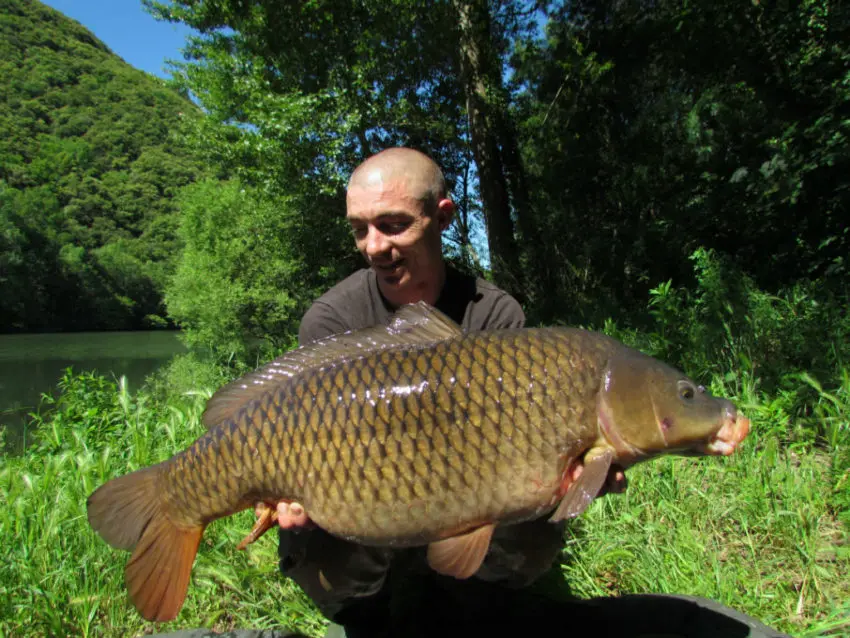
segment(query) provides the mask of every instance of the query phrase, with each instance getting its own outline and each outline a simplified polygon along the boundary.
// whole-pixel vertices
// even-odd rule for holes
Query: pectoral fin
[[[333,587],[330,582],[320,569],[318,572],[318,579],[320,584],[325,591],[328,592],[332,591]]]
[[[427,556],[429,565],[439,573],[461,579],[469,578],[478,571],[487,553],[495,526],[491,523],[462,535],[449,538],[432,543],[428,547]]]
[[[253,543],[269,530],[276,526],[277,522],[277,512],[276,508],[264,502],[257,510],[258,517],[253,528],[249,533],[237,546],[237,550],[244,550],[248,545]]]
[[[592,450],[585,455],[583,470],[575,480],[569,484],[557,509],[549,520],[553,522],[558,522],[567,518],[572,518],[581,514],[598,494],[604,484],[614,457],[614,452],[610,448],[599,452]]]

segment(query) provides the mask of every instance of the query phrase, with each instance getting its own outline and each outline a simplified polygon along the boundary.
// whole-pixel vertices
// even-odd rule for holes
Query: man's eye
[[[382,233],[389,235],[393,235],[398,234],[405,231],[409,226],[409,222],[405,221],[398,221],[394,222],[385,222],[380,225],[380,229]]]
[[[365,228],[359,227],[352,227],[351,231],[353,235],[356,239],[360,239],[366,236],[367,232]]]

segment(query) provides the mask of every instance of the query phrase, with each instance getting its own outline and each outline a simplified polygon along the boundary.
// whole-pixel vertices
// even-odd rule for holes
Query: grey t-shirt
[[[304,344],[331,335],[388,323],[393,311],[380,292],[375,272],[371,269],[361,269],[336,285],[316,301],[303,317],[299,332],[299,344]],[[447,265],[446,279],[443,290],[435,306],[460,325],[464,333],[494,328],[511,328],[524,327],[525,317],[522,308],[514,298],[485,279],[468,276]]]
[[[295,580],[327,617],[344,624],[355,623],[358,616],[366,619],[370,634],[379,635],[378,624],[389,622],[387,599],[396,587],[384,586],[389,566],[401,553],[388,548],[360,546],[332,536],[320,529],[297,532],[280,529],[280,567],[283,574]],[[331,335],[388,323],[394,311],[380,293],[375,273],[370,269],[361,269],[332,288],[315,302],[302,319],[298,339],[302,345]],[[546,570],[562,544],[562,526],[552,525],[542,520],[496,530],[488,557],[477,577],[504,582],[524,583]],[[447,265],[444,288],[435,306],[460,325],[464,332],[524,327],[525,318],[522,308],[514,298],[486,280],[468,276]],[[440,576],[445,586],[453,578]]]

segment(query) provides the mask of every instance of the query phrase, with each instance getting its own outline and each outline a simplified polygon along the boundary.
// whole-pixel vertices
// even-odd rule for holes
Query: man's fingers
[[[623,493],[627,487],[627,480],[625,475],[625,471],[619,468],[613,468],[607,479],[608,486],[608,491],[611,493]]]
[[[627,481],[624,470],[614,464],[610,469],[605,481],[598,495],[599,496],[603,496],[610,493],[617,494],[625,492],[627,485]]]
[[[263,514],[267,506],[263,501],[259,502],[255,505],[255,515],[258,519]]]
[[[297,503],[293,503],[279,502],[277,506],[277,517],[279,525],[285,529],[312,527],[313,525],[301,504]]]

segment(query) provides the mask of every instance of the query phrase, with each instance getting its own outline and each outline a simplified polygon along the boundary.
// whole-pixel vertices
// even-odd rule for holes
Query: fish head
[[[749,420],[737,411],[736,407],[728,400],[713,396],[683,373],[664,363],[641,353],[629,351],[612,357],[605,371],[599,396],[599,423],[606,438],[618,453],[618,461],[625,465],[664,453],[688,456],[727,455],[732,453],[749,432]]]

